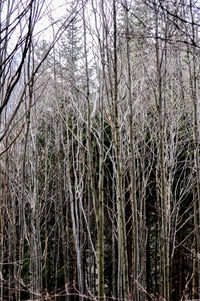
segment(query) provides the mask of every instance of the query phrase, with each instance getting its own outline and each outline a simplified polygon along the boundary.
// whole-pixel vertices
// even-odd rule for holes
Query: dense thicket
[[[141,1],[115,0],[111,2],[102,0],[68,1],[62,6],[67,11],[60,21],[53,22],[54,15],[50,13],[44,1],[22,1],[21,5],[11,1],[1,2],[0,39],[0,118],[0,184],[1,188],[0,227],[0,266],[1,300],[160,300],[175,301],[200,298],[200,263],[199,259],[200,239],[199,110],[199,2],[194,0],[164,1],[151,0]],[[45,8],[51,22],[53,41],[39,39],[40,33],[34,34],[34,28]],[[10,39],[14,30],[19,27],[20,36],[18,40]]]

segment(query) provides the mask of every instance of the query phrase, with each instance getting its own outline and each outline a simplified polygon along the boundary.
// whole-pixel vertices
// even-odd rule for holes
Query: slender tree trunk
[[[138,235],[139,231],[138,226],[138,217],[137,215],[138,209],[136,193],[136,181],[135,160],[134,137],[134,131],[133,110],[132,87],[131,69],[130,56],[130,50],[129,39],[130,41],[129,22],[127,1],[125,0],[124,3],[126,33],[125,31],[126,39],[126,50],[127,58],[128,80],[128,95],[129,117],[129,139],[131,155],[131,165],[130,169],[131,187],[131,202],[133,223],[133,232],[132,230],[133,236],[133,279],[138,281],[139,273],[139,264],[140,260],[139,255],[139,246]],[[134,284],[134,297],[136,301],[140,301],[140,296],[139,291],[136,284]]]
[[[155,42],[156,52],[156,62],[158,81],[158,95],[156,100],[157,104],[159,123],[159,147],[158,145],[159,153],[159,158],[160,184],[160,197],[161,219],[161,228],[160,247],[161,255],[160,253],[161,268],[160,266],[161,272],[161,282],[160,295],[164,297],[168,301],[170,300],[169,279],[169,256],[168,225],[169,209],[167,204],[166,193],[166,184],[165,161],[165,139],[164,141],[165,133],[164,129],[165,125],[165,107],[163,93],[163,81],[161,71],[164,53],[160,54],[161,50],[160,51],[161,44],[160,46],[159,42],[157,38]],[[159,34],[158,30],[158,18],[157,11],[155,16],[156,20],[156,38]]]
[[[104,182],[104,115],[103,111],[104,109],[102,96],[100,99],[100,110],[101,114],[100,127],[100,151],[99,172],[99,203],[98,224],[98,244],[97,249],[98,259],[97,263],[98,273],[98,292],[99,300],[104,300],[104,186],[103,188]]]
[[[190,63],[190,61],[189,48],[188,51],[189,77],[190,83],[191,98],[193,106],[193,129],[194,151],[194,163],[196,174],[196,180],[197,194],[195,200],[196,204],[194,205],[194,209],[197,209],[195,213],[194,214],[196,215],[194,221],[198,226],[194,225],[195,228],[198,232],[196,236],[196,247],[197,245],[196,255],[199,251],[200,247],[200,240],[199,236],[200,234],[200,230],[198,229],[199,225],[200,221],[200,177],[199,154],[199,136],[198,113],[198,109],[197,86],[197,69],[196,71],[197,63],[197,56],[196,49],[193,45],[192,50],[192,59]],[[193,13],[194,4],[193,0],[190,0],[190,14],[192,22],[191,28],[192,30],[192,39],[195,43],[197,39],[194,24],[194,11]],[[198,280],[198,285],[197,296],[200,292],[200,260],[198,259],[197,258]],[[195,277],[195,275],[192,276]]]
[[[126,231],[125,216],[123,199],[122,194],[122,178],[121,161],[120,154],[121,156],[120,147],[119,123],[118,102],[118,74],[117,70],[118,66],[117,55],[117,19],[116,0],[113,0],[113,36],[114,66],[114,105],[113,109],[114,127],[113,131],[114,145],[116,161],[117,183],[117,199],[118,221],[118,256],[119,260],[118,264],[119,276],[118,284],[119,296],[117,297],[121,298],[128,299],[129,293],[128,268],[127,256],[126,235]]]

